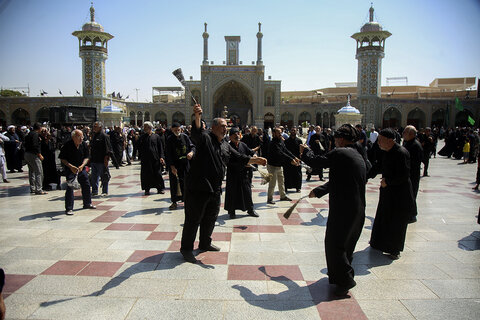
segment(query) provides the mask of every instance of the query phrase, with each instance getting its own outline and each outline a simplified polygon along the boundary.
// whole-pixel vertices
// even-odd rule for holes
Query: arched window
[[[409,112],[407,118],[407,125],[412,125],[416,127],[417,129],[424,128],[425,126],[425,114],[421,109],[417,108],[415,108],[415,109]]]
[[[150,121],[150,114],[147,110],[144,115],[144,120],[146,121]]]
[[[29,125],[30,123],[30,116],[28,112],[24,109],[20,108],[14,111],[12,115],[12,124],[17,125]]]
[[[162,126],[166,126],[168,125],[167,120],[167,115],[162,111],[160,111],[155,114],[155,118],[154,120],[155,122],[159,122]]]
[[[270,127],[271,128],[273,128],[275,124],[275,118],[273,114],[271,113],[266,113],[264,116],[264,128],[266,129]]]
[[[300,125],[305,122],[311,123],[311,117],[310,113],[303,111],[305,112],[300,113],[298,120],[298,125]]]
[[[401,114],[399,110],[393,107],[387,109],[384,114],[383,117],[383,123],[382,127],[385,128],[391,128],[400,127],[401,121]]]
[[[49,108],[45,107],[44,107],[40,109],[39,109],[36,114],[36,121],[40,122],[41,123],[48,122],[50,118],[49,113]]]
[[[286,112],[282,114],[281,117],[280,125],[284,126],[288,126],[288,128],[294,127],[293,126],[294,119],[293,116],[290,112]]]

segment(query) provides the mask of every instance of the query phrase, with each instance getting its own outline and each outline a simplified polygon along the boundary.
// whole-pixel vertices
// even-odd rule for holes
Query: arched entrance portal
[[[440,127],[444,125],[445,125],[445,110],[443,109],[439,109],[432,114],[432,118],[431,125],[433,127]]]
[[[213,97],[214,104],[213,111],[213,117],[222,117],[222,113],[224,110],[224,106],[227,106],[228,115],[235,115],[239,118],[235,119],[239,125],[244,126],[252,123],[252,102],[253,100],[251,92],[237,81],[232,80],[226,83],[217,89]]]
[[[385,112],[383,116],[383,122],[382,127],[385,128],[391,128],[400,127],[401,121],[401,113],[395,108],[391,107],[386,111]]]
[[[471,127],[472,125],[468,120],[469,117],[473,119],[474,119],[472,112],[466,109],[464,109],[464,110],[457,113],[455,117],[455,126],[462,127]]]
[[[407,125],[412,125],[416,127],[417,129],[424,128],[425,120],[425,113],[421,110],[417,108],[415,108],[415,109],[409,112],[407,118]]]
[[[43,107],[37,111],[36,116],[36,121],[40,122],[41,123],[48,122],[50,118],[49,115],[49,108],[45,107]]]
[[[264,116],[264,129],[271,128],[273,128],[275,124],[275,119],[273,114],[271,113],[266,113]]]
[[[0,110],[0,125],[3,126],[3,129],[6,129],[6,123],[7,125],[6,116],[4,112]]]
[[[19,108],[14,111],[12,115],[12,124],[19,125],[30,125],[30,117],[29,113],[25,110],[21,108]]]

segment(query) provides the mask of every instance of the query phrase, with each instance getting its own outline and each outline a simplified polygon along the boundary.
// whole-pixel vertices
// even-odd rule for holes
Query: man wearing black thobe
[[[141,186],[142,190],[145,190],[145,195],[150,195],[150,188],[156,188],[158,193],[163,194],[165,188],[162,176],[162,165],[165,165],[164,146],[159,136],[153,132],[153,124],[147,120],[144,124],[144,134],[141,136],[139,146],[139,156],[141,163]]]
[[[403,130],[403,137],[404,141],[403,145],[409,153],[410,159],[410,178],[412,186],[415,202],[416,200],[419,188],[420,176],[420,167],[422,162],[423,156],[423,151],[422,147],[420,143],[416,138],[417,132],[415,126],[409,125]],[[417,210],[415,210],[414,215],[409,218],[409,223],[417,222]]]
[[[196,263],[196,259],[192,252],[197,231],[200,226],[199,249],[203,251],[219,251],[219,248],[211,244],[211,237],[219,211],[222,181],[224,177],[226,164],[230,161],[238,161],[241,165],[254,164],[266,165],[266,159],[259,157],[250,158],[250,157],[239,153],[224,140],[227,126],[225,119],[221,118],[213,119],[211,132],[204,129],[204,124],[201,120],[202,109],[200,105],[195,105],[193,110],[195,115],[195,119],[192,124],[191,138],[196,148],[196,154],[191,163],[191,167],[186,179],[185,196],[185,220],[182,234],[181,247],[180,251],[187,262]]]
[[[302,160],[314,168],[329,168],[329,182],[310,191],[309,197],[320,197],[329,193],[329,214],[327,222],[325,238],[325,250],[327,263],[329,282],[336,285],[335,294],[341,296],[346,295],[349,289],[353,288],[356,284],[354,280],[354,271],[351,265],[355,246],[361,234],[365,218],[365,193],[367,160],[353,142],[358,138],[358,132],[352,125],[342,125],[335,133],[335,142],[336,148],[322,156],[316,155],[310,150],[304,152],[301,146]]]
[[[300,192],[301,187],[302,183],[302,175],[301,166],[295,166],[289,163],[285,163],[283,166],[284,180],[285,188],[286,192],[290,187],[296,189],[296,192]],[[296,158],[300,158],[300,146],[303,142],[297,136],[297,128],[293,127],[290,131],[290,137],[284,141],[286,149],[290,151]]]
[[[257,217],[259,216],[254,210],[250,178],[250,172],[253,171],[251,167],[247,167],[240,162],[233,161],[228,163],[227,168],[225,199],[224,209],[227,210],[231,219],[236,218],[235,210],[238,209],[247,212],[250,216]],[[231,128],[229,133],[230,141],[230,146],[241,154],[249,156],[254,156],[254,151],[247,146],[244,142],[240,141],[240,130],[236,127]]]
[[[370,239],[370,246],[373,248],[389,254],[390,258],[395,260],[399,258],[401,250],[403,251],[408,221],[416,212],[416,206],[410,179],[410,156],[406,149],[395,142],[395,134],[392,129],[387,128],[382,130],[379,134],[378,141],[380,149],[384,151],[381,163],[381,168],[375,167],[370,170],[369,177],[375,177],[378,171],[382,173],[380,192],[378,205]]]
[[[121,131],[121,127],[115,126],[113,131],[110,131],[110,140],[113,153],[112,156],[112,161],[114,165],[118,170],[120,166],[123,166],[122,162],[123,154],[124,140],[123,135]]]
[[[261,146],[261,141],[259,136],[258,135],[258,130],[256,126],[252,126],[249,134],[246,134],[246,135],[242,137],[241,141],[245,143],[249,149],[250,148],[255,153],[259,154],[259,150]],[[248,172],[250,184],[252,183],[253,174],[253,170],[248,171]]]
[[[327,145],[325,137],[322,132],[322,128],[320,126],[316,126],[315,128],[315,132],[310,138],[308,144],[311,149],[315,155],[323,155],[325,154],[327,149]],[[320,181],[324,181],[323,174],[323,168],[313,168],[313,170],[311,173],[307,173],[307,177],[306,181],[310,181],[312,175],[317,175],[318,173]]]
[[[424,135],[423,133],[420,137],[420,141],[423,149],[423,159],[422,161],[424,165],[423,176],[426,177],[428,176],[428,170],[430,157],[434,147],[434,143],[433,138],[431,134],[431,128],[427,127],[425,130]]]
[[[185,176],[190,167],[190,161],[193,157],[195,152],[195,147],[188,136],[181,132],[181,128],[179,122],[174,122],[171,128],[172,134],[166,139],[166,157],[167,167],[169,171],[170,190],[172,203],[169,208],[171,210],[176,210],[178,201],[183,201]],[[180,191],[179,193],[178,186],[180,184]]]

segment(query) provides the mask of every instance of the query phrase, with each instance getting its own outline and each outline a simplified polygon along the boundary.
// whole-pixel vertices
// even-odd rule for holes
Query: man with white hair
[[[89,152],[88,147],[85,141],[83,141],[83,132],[77,129],[72,132],[72,139],[65,143],[60,152],[59,157],[62,163],[66,168],[67,188],[65,194],[65,207],[67,215],[73,215],[74,197],[73,186],[67,183],[75,180],[76,178],[81,187],[83,203],[83,209],[97,209],[91,202],[91,194],[89,178],[85,168],[89,160]]]
[[[3,131],[3,129],[0,125],[0,171],[2,175],[3,181],[4,183],[8,183],[11,182],[7,180],[6,165],[6,161],[4,149],[4,142],[6,141],[10,141],[10,139],[2,133]]]

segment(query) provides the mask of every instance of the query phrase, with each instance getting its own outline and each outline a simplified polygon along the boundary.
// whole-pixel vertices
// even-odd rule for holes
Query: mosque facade
[[[356,33],[351,36],[356,42],[356,57],[358,61],[357,82],[312,90],[291,92],[281,92],[281,80],[265,79],[265,67],[262,56],[262,43],[263,35],[259,22],[257,36],[257,60],[245,64],[240,58],[241,36],[225,36],[225,46],[226,58],[221,65],[208,60],[208,44],[209,36],[206,23],[203,34],[203,58],[201,66],[201,76],[199,80],[190,79],[185,82],[193,97],[188,94],[180,87],[152,87],[152,103],[128,102],[118,96],[107,95],[105,66],[108,55],[108,41],[114,38],[96,20],[93,5],[90,9],[90,21],[84,24],[81,30],[72,33],[79,41],[79,56],[82,60],[82,94],[74,97],[0,97],[0,123],[27,124],[37,121],[46,122],[51,121],[51,108],[59,106],[75,106],[95,111],[97,118],[108,126],[128,124],[141,126],[145,121],[153,121],[167,126],[176,121],[188,125],[192,118],[193,98],[203,105],[204,117],[208,122],[222,115],[226,107],[230,119],[237,125],[255,125],[259,127],[271,127],[275,125],[293,126],[307,123],[320,125],[324,127],[335,127],[337,111],[347,104],[347,96],[351,96],[350,103],[362,113],[362,124],[367,127],[401,127],[412,124],[419,128],[427,126],[459,126],[469,125],[468,119],[473,119],[477,127],[480,120],[480,102],[476,77],[464,78],[436,79],[428,86],[382,86],[381,79],[382,61],[386,54],[386,41],[392,34],[374,20],[374,8],[369,9],[369,21]],[[464,110],[456,109],[454,100],[459,98]],[[81,114],[74,119],[83,119]],[[181,91],[180,95],[170,94]],[[91,118],[84,115],[84,119]]]

